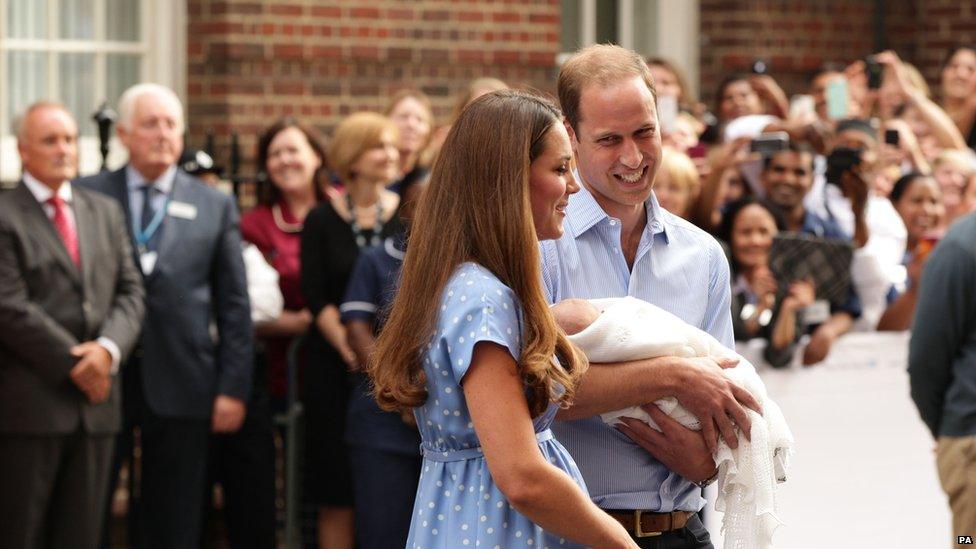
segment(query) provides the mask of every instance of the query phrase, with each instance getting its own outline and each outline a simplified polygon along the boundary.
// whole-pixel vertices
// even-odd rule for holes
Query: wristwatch
[[[716,469],[715,473],[710,477],[701,481],[695,482],[694,484],[703,489],[715,482],[718,476],[718,469]]]

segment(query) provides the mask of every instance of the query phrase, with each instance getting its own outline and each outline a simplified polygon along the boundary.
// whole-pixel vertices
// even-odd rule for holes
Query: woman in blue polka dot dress
[[[579,189],[570,172],[572,150],[558,110],[549,101],[524,92],[507,90],[488,94],[466,107],[448,135],[419,208],[404,263],[401,284],[370,368],[378,401],[386,409],[413,408],[422,438],[423,467],[413,513],[407,548],[636,547],[623,527],[591,503],[576,464],[548,429],[559,407],[570,404],[587,362],[558,329],[548,309],[541,285],[538,239],[559,238],[568,197]]]

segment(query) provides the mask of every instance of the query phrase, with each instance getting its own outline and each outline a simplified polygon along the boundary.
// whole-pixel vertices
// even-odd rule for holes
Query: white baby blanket
[[[733,450],[721,440],[714,459],[719,469],[717,510],[724,513],[722,528],[727,549],[763,549],[772,547],[772,533],[781,523],[776,513],[776,484],[785,480],[794,443],[793,437],[779,408],[769,397],[753,365],[703,331],[688,324],[669,312],[634,297],[590,300],[602,313],[595,322],[569,339],[584,351],[592,363],[607,363],[667,356],[739,358],[737,367],[723,370],[726,376],[752,393],[762,406],[763,416],[749,409],[751,423],[751,442],[740,433],[738,447]],[[666,413],[687,427],[700,430],[700,421],[673,398],[664,398],[654,403]],[[644,421],[657,428],[652,418],[639,408],[635,407],[600,415],[604,422],[613,426],[622,417],[630,417]]]

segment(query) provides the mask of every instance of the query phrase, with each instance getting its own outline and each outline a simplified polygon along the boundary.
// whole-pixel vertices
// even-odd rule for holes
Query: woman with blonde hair
[[[538,240],[559,238],[569,195],[580,189],[570,173],[572,150],[558,110],[549,102],[523,91],[497,91],[478,99],[462,112],[447,138],[418,211],[404,262],[400,287],[369,367],[379,404],[388,410],[413,408],[422,438],[423,465],[407,547],[471,547],[558,546],[569,540],[596,547],[636,547],[622,526],[590,502],[575,462],[548,430],[557,410],[570,404],[587,363],[556,325],[543,293]]]
[[[345,118],[335,130],[327,152],[330,165],[343,187],[343,193],[331,197],[307,215],[301,237],[301,288],[313,320],[308,337],[303,389],[306,423],[307,470],[309,474],[308,490],[319,509],[319,546],[330,549],[353,547],[353,501],[350,469],[344,435],[351,382],[349,372],[359,368],[355,354],[349,345],[339,311],[351,272],[362,248],[378,244],[398,231],[399,195],[386,189],[399,175],[398,131],[396,125],[386,117],[376,113],[360,112]]]
[[[970,150],[943,150],[935,159],[932,165],[932,174],[941,189],[942,199],[946,212],[945,225],[949,226],[959,217],[969,212],[969,205],[966,200],[966,191],[971,179],[976,175],[976,155]]]
[[[654,186],[654,193],[661,207],[674,214],[690,220],[693,208],[701,190],[701,183],[697,169],[691,158],[685,153],[670,147],[663,147],[661,165]]]
[[[397,125],[399,132],[398,148],[400,156],[400,174],[396,181],[389,189],[401,193],[401,188],[406,188],[427,176],[429,167],[422,155],[430,140],[433,127],[433,112],[429,97],[421,91],[407,88],[401,90],[393,95],[384,113]]]

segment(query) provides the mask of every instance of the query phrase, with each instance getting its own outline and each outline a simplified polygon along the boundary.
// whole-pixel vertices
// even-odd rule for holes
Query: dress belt
[[[421,449],[424,459],[440,462],[452,462],[483,458],[484,456],[481,447],[439,451],[421,444]],[[546,429],[536,434],[536,438],[539,444],[555,439],[551,429]]]

